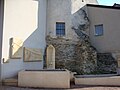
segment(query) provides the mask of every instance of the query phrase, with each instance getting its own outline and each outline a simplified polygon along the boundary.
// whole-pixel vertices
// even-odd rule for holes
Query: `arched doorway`
[[[47,66],[47,69],[55,69],[55,49],[53,45],[49,45],[47,48],[47,58],[46,62]]]

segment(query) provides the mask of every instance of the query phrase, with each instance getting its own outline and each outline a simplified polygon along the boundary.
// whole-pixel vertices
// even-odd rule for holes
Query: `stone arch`
[[[47,48],[47,56],[46,61],[47,69],[55,69],[55,49],[53,45],[49,45]]]

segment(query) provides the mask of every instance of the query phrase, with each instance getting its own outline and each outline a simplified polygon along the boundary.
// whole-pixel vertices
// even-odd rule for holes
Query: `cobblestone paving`
[[[4,86],[0,86],[0,90],[120,90],[120,87],[107,87],[97,86],[91,87],[93,86],[76,86],[70,88],[72,89],[45,89],[31,88],[24,88],[16,87]]]

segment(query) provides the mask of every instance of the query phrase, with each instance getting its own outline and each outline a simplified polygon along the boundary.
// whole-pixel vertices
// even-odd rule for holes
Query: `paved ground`
[[[74,86],[70,88],[72,89],[45,89],[31,88],[22,88],[14,87],[6,86],[2,86],[1,85],[0,90],[120,90],[120,87],[110,87],[96,86],[92,87],[94,86]]]

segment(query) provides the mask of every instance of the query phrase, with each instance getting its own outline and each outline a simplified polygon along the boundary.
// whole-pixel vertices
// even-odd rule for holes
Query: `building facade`
[[[2,0],[1,3],[0,29],[1,33],[0,37],[1,56],[1,79],[9,78],[17,76],[17,73],[22,70],[37,70],[49,67],[53,69],[61,69],[65,68],[78,73],[79,74],[88,74],[95,71],[97,66],[97,52],[104,53],[112,53],[111,51],[116,52],[119,48],[119,29],[120,29],[119,25],[119,21],[120,21],[118,17],[120,13],[119,7],[112,7],[106,6],[106,7],[98,5],[97,0]],[[54,54],[46,54],[46,52],[52,53]],[[47,47],[49,48],[50,51],[47,51]],[[53,64],[55,66],[49,66]],[[112,37],[111,35],[112,32]]]

